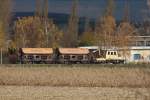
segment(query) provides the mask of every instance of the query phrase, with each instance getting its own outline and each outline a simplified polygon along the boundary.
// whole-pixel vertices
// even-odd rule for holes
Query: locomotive
[[[116,50],[91,50],[87,48],[55,48],[57,49],[49,48],[21,48],[19,51],[19,59],[22,64],[75,64],[79,63],[81,64],[104,63],[112,63],[114,64],[123,63],[126,61],[120,57],[119,58],[118,51]]]

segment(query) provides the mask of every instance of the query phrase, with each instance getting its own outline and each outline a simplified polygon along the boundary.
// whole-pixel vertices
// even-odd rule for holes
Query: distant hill
[[[69,15],[68,14],[54,13],[49,13],[49,18],[52,18],[56,24],[60,24],[65,23],[68,21]],[[14,20],[15,20],[20,17],[20,18],[23,17],[32,16],[35,14],[32,12],[15,12],[14,15]]]
[[[56,24],[61,28],[67,27],[66,26],[68,22],[69,16],[69,14],[55,13],[49,13],[49,18],[52,18],[55,24]],[[17,18],[25,17],[32,16],[35,14],[32,12],[15,12],[14,15],[13,21],[14,19],[14,21],[18,19]],[[79,32],[82,32],[84,29],[85,17],[80,17],[79,26]],[[91,21],[91,25],[93,28],[94,24],[94,19],[90,19]]]
[[[69,14],[59,13],[49,13],[49,18],[52,18],[55,24],[57,24],[61,29],[65,29],[67,25],[69,17]],[[14,19],[14,21],[18,19],[17,18],[25,17],[29,16],[33,16],[35,14],[32,12],[15,12],[14,15],[13,21]],[[80,17],[79,26],[79,33],[82,33],[84,31],[85,17]],[[94,28],[95,22],[96,19],[90,19],[91,27]],[[140,25],[139,23],[133,21],[132,23],[136,24],[135,23],[137,24],[137,28],[139,24]],[[120,20],[117,20],[117,24],[121,23],[120,22]]]

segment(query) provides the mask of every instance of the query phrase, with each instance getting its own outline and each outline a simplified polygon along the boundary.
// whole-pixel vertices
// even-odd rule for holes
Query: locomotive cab
[[[96,62],[99,63],[111,63],[115,64],[124,63],[125,61],[121,56],[120,58],[117,50],[112,50],[114,49],[110,50],[112,49],[108,50],[101,50],[97,52],[99,52],[99,56],[100,57],[96,58]]]

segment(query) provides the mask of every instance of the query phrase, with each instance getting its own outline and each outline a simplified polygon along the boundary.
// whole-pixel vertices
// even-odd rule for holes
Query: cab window
[[[111,56],[112,55],[115,53],[111,52]]]

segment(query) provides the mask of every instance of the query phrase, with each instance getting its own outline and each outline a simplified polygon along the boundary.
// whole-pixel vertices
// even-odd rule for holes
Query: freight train
[[[119,57],[118,52],[117,50],[90,50],[86,48],[59,48],[55,49],[49,48],[21,48],[19,51],[19,59],[22,64],[41,64],[79,64],[77,63],[84,64],[90,64],[95,63],[93,64],[102,63],[109,63],[116,64],[123,63],[126,61],[123,58]]]

